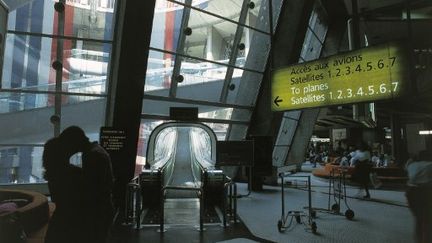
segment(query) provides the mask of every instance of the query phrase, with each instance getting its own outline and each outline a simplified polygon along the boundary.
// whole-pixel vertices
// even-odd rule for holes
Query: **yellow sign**
[[[407,84],[410,80],[409,73],[409,61],[406,51],[400,43],[388,43],[386,44],[369,47],[313,61],[295,65],[275,71],[272,82],[272,111],[280,111],[325,106],[371,101],[399,97],[404,91],[408,90]]]

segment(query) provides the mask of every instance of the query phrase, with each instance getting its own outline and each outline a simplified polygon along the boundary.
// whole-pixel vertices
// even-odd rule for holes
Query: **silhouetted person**
[[[55,203],[56,207],[52,217],[49,223],[48,229],[45,238],[45,243],[56,243],[60,242],[71,243],[85,242],[87,238],[86,229],[82,223],[82,221],[85,216],[85,211],[81,211],[85,205],[84,194],[84,180],[81,168],[69,164],[69,160],[70,156],[77,152],[72,149],[66,149],[59,138],[54,138],[47,141],[44,146],[43,157],[43,165],[45,169],[45,173],[44,177],[48,181],[48,185],[51,196],[51,200]]]
[[[428,151],[421,151],[418,159],[409,161],[406,166],[408,177],[408,188],[406,194],[409,206],[415,217],[416,223],[415,233],[417,242],[422,243],[428,243],[432,242],[432,154]]]
[[[86,209],[87,213],[86,222],[87,228],[90,232],[89,237],[89,242],[95,243],[106,242],[112,223],[114,215],[114,209],[112,201],[113,176],[110,158],[108,153],[96,142],[91,142],[82,129],[76,126],[72,126],[65,129],[60,135],[68,139],[64,141],[70,146],[73,147],[75,146],[78,151],[82,152],[82,165],[85,188],[86,188]]]

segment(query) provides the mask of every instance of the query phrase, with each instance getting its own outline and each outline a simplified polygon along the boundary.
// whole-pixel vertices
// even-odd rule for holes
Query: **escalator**
[[[199,187],[193,175],[191,166],[192,160],[190,146],[190,138],[189,133],[190,129],[186,127],[177,128],[177,139],[175,159],[172,163],[174,163],[174,168],[171,177],[170,182],[167,184],[171,186],[188,187]],[[168,198],[197,198],[196,192],[192,191],[180,190],[168,190],[166,196]]]
[[[201,230],[204,223],[208,224],[212,223],[220,224],[222,217],[226,221],[226,207],[224,198],[227,190],[228,180],[221,170],[217,170],[214,166],[216,159],[216,136],[210,128],[203,124],[193,123],[169,122],[156,127],[150,135],[147,152],[147,168],[142,171],[135,185],[139,188],[139,200],[135,202],[138,227],[156,225],[160,225],[162,232],[165,224],[176,225],[195,225],[199,222]]]

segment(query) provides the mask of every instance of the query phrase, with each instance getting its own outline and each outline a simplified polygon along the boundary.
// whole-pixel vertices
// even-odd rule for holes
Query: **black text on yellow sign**
[[[280,111],[353,103],[379,100],[399,97],[408,89],[407,84],[409,81],[409,61],[406,50],[402,44],[398,43],[389,43],[385,44],[369,47],[313,61],[295,65],[275,71],[272,82],[272,111]]]

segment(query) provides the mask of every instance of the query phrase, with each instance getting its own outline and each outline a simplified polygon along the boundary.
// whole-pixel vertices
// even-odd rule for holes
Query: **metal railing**
[[[224,185],[224,192],[222,200],[223,204],[222,203],[223,211],[223,226],[226,227],[227,225],[227,220],[228,216],[233,219],[234,223],[238,222],[237,221],[237,186],[235,182],[231,180],[232,179],[228,177],[224,177],[228,180]]]

